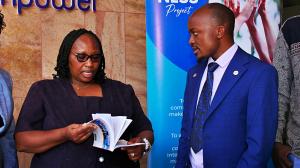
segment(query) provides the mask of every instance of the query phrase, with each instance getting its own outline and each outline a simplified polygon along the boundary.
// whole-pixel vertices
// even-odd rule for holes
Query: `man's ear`
[[[221,25],[219,26],[217,26],[217,38],[220,39],[224,37],[225,31],[225,26]]]

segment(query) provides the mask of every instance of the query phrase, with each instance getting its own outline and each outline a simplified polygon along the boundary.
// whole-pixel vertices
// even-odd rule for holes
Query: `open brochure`
[[[94,136],[94,141],[93,146],[96,147],[107,150],[112,151],[117,148],[124,147],[134,146],[139,145],[144,145],[144,143],[137,143],[128,145],[126,140],[119,140],[122,135],[125,131],[132,121],[131,119],[127,119],[127,117],[125,116],[111,116],[111,114],[92,114],[92,116],[93,120],[92,120],[87,123],[93,123],[97,125],[99,127],[93,132]]]

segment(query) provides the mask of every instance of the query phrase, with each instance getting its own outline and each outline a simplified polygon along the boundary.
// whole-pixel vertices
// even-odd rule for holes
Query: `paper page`
[[[89,122],[97,125],[99,127],[93,132],[94,134],[94,141],[93,146],[104,149],[112,151],[114,150],[114,141],[115,143],[113,130],[110,120],[111,116],[110,115],[106,115],[92,114],[93,120]]]
[[[116,150],[116,148],[127,147],[136,146],[141,145],[145,145],[145,143],[140,143],[128,144],[128,141],[121,139],[123,140],[119,140],[116,145],[115,148]]]
[[[115,141],[116,139],[115,144],[116,145],[118,141],[127,128],[131,122],[132,120],[131,119],[127,119],[127,118],[126,116],[123,122],[122,128],[121,128],[118,130],[119,134],[114,136],[116,136],[115,139],[116,137]]]
[[[121,136],[125,131],[132,121],[131,119],[126,119],[125,123],[122,128],[121,130],[121,134],[119,138],[118,137],[118,140]]]
[[[132,121],[131,119],[127,119],[127,117],[125,116],[111,116],[111,114],[102,114],[98,113],[96,114],[92,114],[92,116],[93,120],[92,120],[87,123],[93,123],[97,125],[99,127],[93,132],[94,134],[94,142],[93,146],[96,147],[108,150],[113,151],[118,142],[118,147],[127,146],[127,141],[123,143],[119,143],[118,141],[119,139],[125,131]],[[128,146],[142,145],[143,143],[139,144],[134,144]]]
[[[122,129],[123,128],[126,121],[126,117],[124,116],[112,116],[112,123],[114,131],[115,136],[114,138],[115,142],[114,140],[114,146],[116,145],[118,141],[122,134],[123,134]]]
[[[111,125],[111,121],[110,123],[111,118],[111,114],[105,114],[95,113],[97,114],[92,114],[93,119],[97,119],[101,118],[105,120]]]
[[[98,119],[95,119],[90,122],[91,123],[95,124],[99,127],[93,132],[94,136],[94,141],[93,146],[101,148],[106,149],[108,150],[110,146],[110,135],[107,128],[106,124],[104,124],[102,120]]]

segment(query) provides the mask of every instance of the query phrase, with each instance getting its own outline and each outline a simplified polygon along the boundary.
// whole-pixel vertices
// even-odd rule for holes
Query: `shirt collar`
[[[208,64],[212,62],[216,62],[221,68],[226,67],[229,63],[235,54],[238,48],[237,44],[233,44],[230,48],[225,51],[216,61],[213,60],[211,56],[210,59],[209,57]]]

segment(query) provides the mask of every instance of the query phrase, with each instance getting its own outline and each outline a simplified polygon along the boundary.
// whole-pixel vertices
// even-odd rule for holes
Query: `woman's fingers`
[[[95,127],[91,124],[72,124],[67,127],[68,130],[67,133],[68,138],[72,141],[76,143],[80,143],[87,139],[92,133],[95,129]]]

